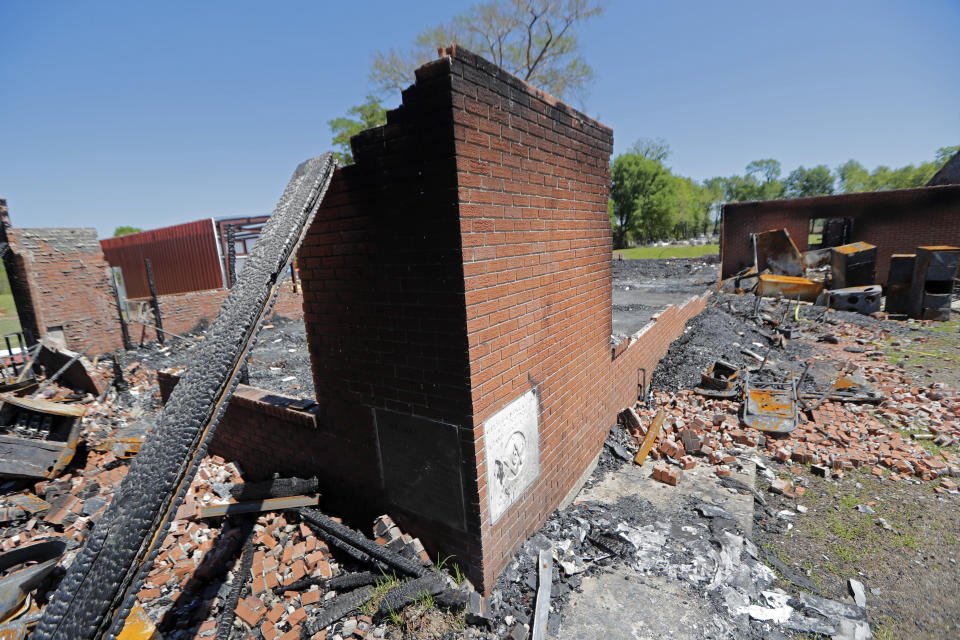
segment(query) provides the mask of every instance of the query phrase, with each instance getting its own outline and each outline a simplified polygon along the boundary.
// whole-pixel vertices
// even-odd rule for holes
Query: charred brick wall
[[[343,485],[344,457],[352,461],[357,457],[337,431],[324,427],[317,406],[305,411],[289,408],[298,398],[240,384],[215,432],[208,452],[238,463],[247,481],[267,479],[275,475],[308,477],[317,474],[324,489],[323,506],[340,515],[345,515],[358,522],[369,520],[378,510],[389,510],[394,506],[383,498],[379,479],[373,475],[367,476],[365,483],[355,481],[350,488]],[[617,349],[610,372],[609,406],[622,408],[633,405],[637,395],[641,367],[651,373],[670,345],[683,331],[687,322],[703,310],[710,296],[705,294],[664,310],[655,316],[650,323]],[[455,547],[457,537],[464,533],[446,531],[443,538],[436,531],[430,536],[428,546],[435,553]],[[165,402],[179,379],[178,374],[160,370],[158,380],[162,398]],[[589,464],[599,450],[602,439],[582,452],[584,465]],[[415,523],[419,518],[407,516]]]
[[[3,259],[10,270],[12,290],[23,325],[38,339],[54,331],[61,331],[67,347],[76,351],[86,349],[90,356],[114,350],[122,346],[116,303],[111,289],[109,269],[96,238],[96,230],[91,228],[46,229],[12,228],[7,217],[3,215],[3,225],[10,252]]]
[[[403,106],[389,112],[386,125],[362,133],[351,140],[356,164],[339,169],[298,255],[308,340],[319,406],[317,440],[337,452],[322,472],[336,478],[331,498],[341,512],[361,513],[368,518],[388,510],[407,532],[420,537],[427,546],[480,566],[475,474],[459,470],[475,468],[465,321],[463,271],[457,196],[452,100],[449,73],[426,78],[418,71],[418,82],[403,93]],[[425,451],[441,443],[445,461],[438,480],[432,480],[424,465],[434,465],[435,456]],[[418,502],[417,493],[435,498],[436,510]],[[398,447],[380,441],[388,436],[401,439]],[[390,483],[389,474],[399,474],[398,483]],[[411,428],[416,435],[403,438]]]
[[[336,455],[336,450],[326,446],[317,430],[315,408],[305,411],[290,409],[289,405],[301,399],[241,384],[236,389],[208,448],[211,455],[219,455],[239,465],[246,481],[270,479],[275,472],[287,477],[294,476],[307,477],[319,474],[327,486],[335,486],[336,479],[324,474],[330,459]],[[179,380],[178,374],[160,370],[158,374],[158,383],[164,403]]]
[[[215,434],[210,451],[238,462],[251,480],[274,474],[317,475],[322,481],[324,507],[360,522],[386,511],[436,555],[453,555],[478,586],[488,591],[516,548],[578,484],[599,452],[618,411],[636,401],[640,367],[651,372],[687,321],[705,307],[707,295],[665,310],[640,332],[611,351],[612,305],[611,232],[606,210],[612,131],[461,48],[417,70],[417,83],[403,93],[403,106],[388,113],[388,123],[352,139],[356,164],[339,170],[299,254],[304,312],[318,405],[309,413],[289,409],[290,397],[240,386]],[[486,460],[487,428],[513,401],[530,393],[535,397],[537,472],[512,503],[493,517],[490,499],[494,462]],[[162,373],[161,387],[167,395],[175,379]]]
[[[932,187],[782,200],[726,204],[723,208],[721,234],[722,277],[729,277],[754,263],[749,233],[785,227],[801,252],[807,249],[809,223],[811,219],[848,217],[853,219],[851,241],[863,241],[877,246],[877,276],[881,284],[887,283],[890,255],[897,253],[914,253],[917,246],[927,245],[960,245],[960,185]]]
[[[403,106],[388,113],[388,124],[353,139],[355,165],[340,169],[299,255],[309,344],[320,408],[317,431],[333,435],[341,452],[339,485],[362,500],[390,510],[401,525],[442,555],[454,554],[475,581],[489,588],[512,550],[547,517],[592,461],[616,415],[609,396],[611,308],[611,232],[606,211],[612,131],[463,49],[418,69],[416,84],[403,93]],[[543,474],[495,526],[488,519],[482,423],[507,403],[532,388],[538,393]],[[460,519],[432,515],[430,509],[394,494],[395,464],[410,474],[433,478],[432,485],[456,484],[461,494]],[[419,447],[423,466],[431,464],[429,441],[436,436],[458,451],[457,461],[441,472],[420,467],[411,461]],[[385,423],[403,423],[408,437],[398,445],[388,443],[396,430]],[[437,511],[446,511],[448,495],[437,497]],[[410,457],[394,459],[412,441]]]

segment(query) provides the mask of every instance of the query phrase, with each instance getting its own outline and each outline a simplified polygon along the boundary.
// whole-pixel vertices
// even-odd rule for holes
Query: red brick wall
[[[450,85],[450,75],[422,78],[404,93],[404,105],[388,113],[388,124],[362,133],[351,140],[356,164],[339,169],[298,255],[309,347],[320,411],[318,432],[332,439],[339,456],[329,464],[344,507],[388,510],[404,529],[421,538],[428,547],[479,564],[480,554],[474,473],[464,473],[460,504],[472,501],[474,508],[465,514],[467,533],[453,529],[437,519],[424,518],[389,500],[382,476],[376,417],[376,410],[419,417],[448,425],[459,445],[464,468],[475,468],[465,321]]]
[[[681,335],[688,321],[703,311],[711,294],[708,292],[700,296],[692,297],[683,304],[670,306],[655,315],[649,324],[628,340],[619,345],[615,353],[610,377],[615,383],[611,389],[611,407],[622,409],[634,405],[640,384],[648,384],[657,365],[666,353],[671,343]],[[645,376],[639,370],[646,370]]]
[[[209,455],[217,455],[238,463],[246,481],[269,479],[277,472],[286,477],[294,476],[307,477],[318,474],[328,486],[335,484],[336,478],[325,473],[329,459],[337,455],[335,449],[323,446],[323,435],[318,433],[315,410],[301,411],[288,408],[289,404],[300,399],[245,385],[238,386],[208,448]],[[160,370],[157,379],[164,403],[179,380],[180,376]]]
[[[299,254],[309,346],[320,408],[316,421],[325,446],[345,456],[330,463],[338,492],[390,511],[405,530],[421,537],[434,554],[454,555],[476,583],[487,590],[519,544],[544,521],[581,477],[599,451],[618,411],[636,400],[637,366],[652,369],[687,320],[703,308],[705,297],[668,310],[614,360],[610,348],[612,296],[611,233],[607,209],[612,131],[468,52],[460,49],[417,70],[417,83],[403,93],[403,106],[388,113],[388,124],[353,138],[355,165],[340,169]],[[451,527],[389,501],[378,436],[377,411],[388,410],[450,424],[458,433],[460,477],[467,509],[464,528]],[[534,483],[494,524],[489,517],[483,424],[496,412],[533,387],[539,395],[540,473]]]
[[[809,220],[819,218],[850,217],[853,221],[851,241],[863,241],[877,246],[877,277],[883,285],[887,280],[890,256],[895,253],[914,253],[917,246],[930,245],[960,245],[960,185],[945,186],[783,200],[726,204],[723,208],[721,234],[722,277],[729,277],[754,263],[749,233],[787,227],[791,237],[802,252],[808,248]]]
[[[278,473],[284,476],[318,476],[324,491],[322,506],[330,512],[363,524],[382,512],[397,508],[384,499],[375,474],[344,484],[353,466],[370,452],[346,443],[341,425],[326,423],[330,416],[318,416],[318,408],[306,412],[287,408],[296,398],[240,384],[219,424],[209,448],[210,453],[238,463],[248,481],[267,479]],[[708,301],[709,293],[662,311],[643,329],[621,345],[610,369],[609,412],[632,405],[636,399],[639,367],[645,368],[649,377],[669,346],[682,332],[687,322],[702,311]],[[428,550],[443,557],[458,546],[456,538],[464,533],[426,527],[420,522],[418,526],[426,532]],[[579,463],[586,467],[598,452],[606,435],[606,429],[595,429],[591,434],[593,439],[580,454]],[[165,402],[178,380],[178,375],[159,371],[158,381],[162,397]],[[558,490],[553,500],[559,500],[566,492]],[[527,528],[540,525],[526,522]]]
[[[181,334],[194,330],[201,324],[211,325],[230,290],[226,289],[211,289],[207,290],[161,296],[158,299],[163,327],[166,331]],[[303,318],[303,300],[300,292],[294,290],[292,283],[285,282],[280,285],[280,289],[268,319],[278,316],[294,319]],[[136,343],[144,329],[136,323],[131,323],[130,328],[132,340]],[[146,340],[156,340],[155,330],[146,329]]]
[[[110,284],[109,267],[103,257],[94,229],[44,229],[12,228],[4,214],[5,233],[11,249],[5,261],[16,281],[13,290],[18,309],[23,309],[23,324],[39,338],[45,335],[51,327],[61,327],[68,348],[77,351],[85,349],[90,357],[122,347],[122,338],[119,329],[117,308]]]
[[[620,407],[611,407],[610,348],[612,292],[611,231],[607,209],[612,131],[471,54],[458,50],[449,71],[452,82],[468,336],[483,557],[483,585],[489,586],[520,543],[544,521],[576,483],[598,451]],[[483,423],[500,409],[533,388],[539,396],[539,478],[492,524],[487,499],[489,469],[485,460]],[[433,65],[443,70],[444,60]]]

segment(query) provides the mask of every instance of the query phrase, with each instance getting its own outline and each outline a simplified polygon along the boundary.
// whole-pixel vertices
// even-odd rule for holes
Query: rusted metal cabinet
[[[933,320],[948,320],[950,316],[950,308],[953,286],[960,263],[960,247],[946,246],[924,246],[917,249],[911,285],[909,304],[909,315],[915,318]]]
[[[835,247],[831,251],[831,270],[832,278],[831,289],[840,289],[871,285],[876,283],[876,269],[877,247],[865,242],[857,242]]]
[[[892,314],[907,314],[909,310],[910,289],[917,254],[892,254],[890,261],[890,267],[887,281],[886,302],[885,310]]]

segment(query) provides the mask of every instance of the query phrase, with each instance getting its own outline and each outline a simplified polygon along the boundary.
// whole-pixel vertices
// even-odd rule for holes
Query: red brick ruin
[[[636,400],[639,367],[650,371],[687,320],[702,309],[705,298],[666,312],[639,342],[614,355],[611,349],[612,237],[607,210],[612,131],[460,47],[417,70],[417,83],[403,93],[403,105],[388,113],[387,125],[361,133],[352,142],[356,164],[340,169],[300,253],[305,319],[319,405],[316,433],[305,441],[336,494],[326,496],[345,510],[386,511],[435,553],[453,556],[486,591],[518,545],[548,517],[588,471],[619,411]]]
[[[850,242],[862,241],[877,246],[876,277],[880,284],[887,285],[891,254],[913,254],[917,247],[927,245],[960,245],[960,185],[939,186],[792,199],[725,204],[723,208],[721,234],[722,277],[726,278],[753,264],[753,252],[749,234],[775,229],[786,228],[800,252],[808,249],[808,234],[811,220],[845,218],[851,220]]]
[[[299,255],[304,311],[318,406],[306,412],[287,408],[297,399],[241,385],[211,444],[210,452],[238,462],[250,479],[268,478],[273,472],[320,476],[325,506],[361,522],[387,511],[409,533],[420,538],[435,558],[451,557],[487,592],[514,551],[587,476],[620,409],[634,404],[644,369],[649,374],[688,321],[705,307],[706,295],[664,310],[636,335],[612,349],[612,236],[607,211],[612,131],[460,47],[417,71],[417,83],[403,93],[403,105],[388,113],[388,123],[352,139],[356,164],[339,169]],[[161,387],[167,395],[176,379],[161,373]]]

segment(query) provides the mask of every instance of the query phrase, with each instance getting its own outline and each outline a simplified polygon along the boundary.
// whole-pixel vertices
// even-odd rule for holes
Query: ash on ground
[[[265,324],[256,337],[248,359],[249,385],[277,393],[308,399],[315,399],[315,394],[304,321],[277,316]],[[178,337],[168,337],[164,346],[154,343],[145,344],[125,355],[127,362],[138,361],[155,370],[186,365],[192,361],[198,345],[205,337],[206,327],[199,327],[183,336],[193,345]]]

